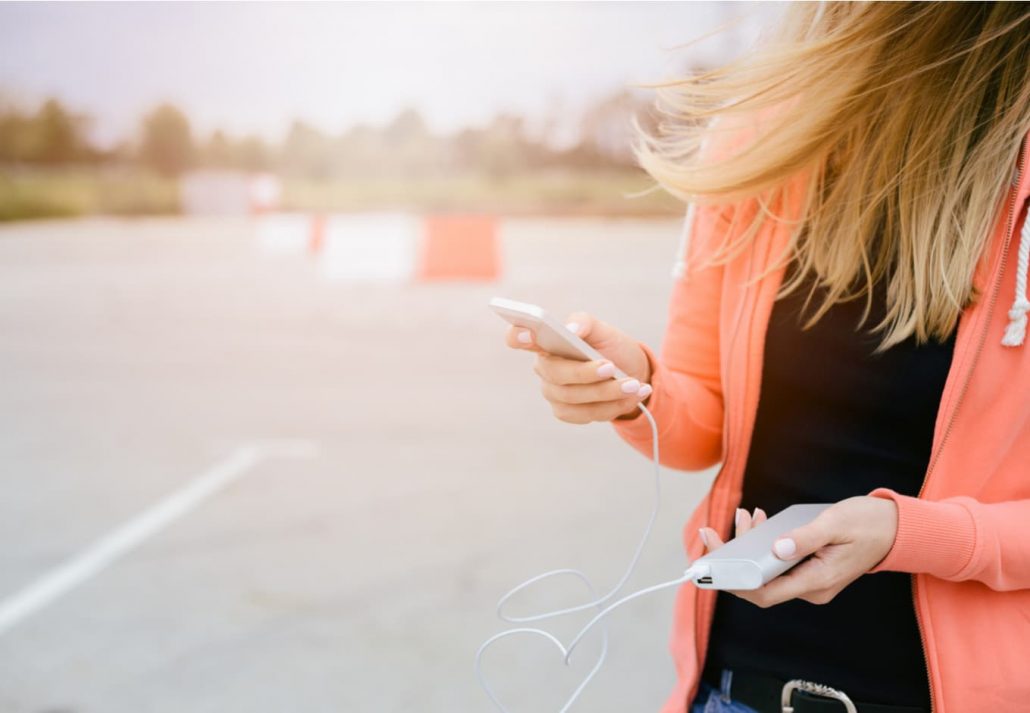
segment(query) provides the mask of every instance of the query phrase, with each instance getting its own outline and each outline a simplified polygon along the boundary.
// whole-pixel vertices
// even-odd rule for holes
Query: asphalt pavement
[[[646,520],[651,500],[650,463],[618,439],[608,423],[574,427],[555,420],[540,395],[530,356],[504,347],[504,326],[485,306],[494,294],[535,302],[560,315],[583,308],[656,346],[661,342],[679,221],[600,219],[508,219],[499,225],[504,271],[497,282],[359,282],[329,279],[309,252],[263,252],[250,219],[168,219],[47,222],[0,227],[0,710],[5,713],[468,712],[494,710],[473,677],[473,655],[482,640],[506,627],[493,616],[497,597],[526,577],[553,567],[581,567],[602,590],[616,581]],[[663,592],[632,604],[611,620],[609,659],[574,709],[599,713],[654,712],[665,698],[675,676],[666,650],[673,592]],[[555,713],[591,662],[598,640],[590,639],[570,671],[542,640],[512,639],[490,653],[485,670],[511,713]],[[711,474],[664,473],[660,520],[630,588],[669,579],[684,569],[680,527],[709,484]],[[559,582],[514,604],[520,612],[576,600],[583,593]],[[582,618],[552,627],[567,638]]]

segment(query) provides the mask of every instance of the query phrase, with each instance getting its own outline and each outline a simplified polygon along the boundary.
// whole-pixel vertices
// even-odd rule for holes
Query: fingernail
[[[735,525],[738,529],[741,524],[741,519],[746,510],[738,508],[735,514]]]
[[[565,325],[566,328],[574,334],[578,334],[580,326],[577,322],[570,322]]]
[[[706,549],[708,548],[708,539],[704,528],[699,528],[699,535]]]
[[[635,379],[630,379],[630,380],[623,382],[620,387],[623,392],[629,394],[634,394],[639,392],[641,386],[639,381]]]
[[[774,550],[777,555],[783,558],[787,558],[793,556],[796,551],[796,544],[794,540],[790,538],[783,538],[778,540],[774,544]]]
[[[597,376],[604,378],[608,378],[614,376],[615,370],[613,363],[605,363],[597,369]]]
[[[637,393],[640,398],[645,398],[652,393],[652,387],[648,384],[644,384]]]
[[[531,343],[532,339],[530,332],[527,329],[526,331],[522,331],[517,334],[517,339],[520,343],[527,344]]]

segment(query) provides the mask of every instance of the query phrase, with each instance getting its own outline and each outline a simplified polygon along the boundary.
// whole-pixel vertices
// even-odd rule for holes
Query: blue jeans
[[[732,680],[732,672],[728,670],[723,670],[719,690],[702,681],[699,688],[698,693],[690,707],[689,713],[757,713],[754,709],[742,703],[733,701],[730,696]]]

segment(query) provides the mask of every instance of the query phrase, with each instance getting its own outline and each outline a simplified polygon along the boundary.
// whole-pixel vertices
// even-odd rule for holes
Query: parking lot
[[[0,631],[0,711],[7,713],[113,713],[237,711],[469,712],[493,710],[471,672],[478,643],[505,627],[493,616],[496,598],[526,577],[552,567],[581,566],[603,590],[617,579],[646,520],[651,497],[649,464],[603,424],[577,427],[556,421],[540,396],[529,356],[503,346],[504,325],[485,306],[494,294],[535,302],[559,315],[582,308],[657,346],[661,337],[679,228],[678,220],[512,219],[499,223],[503,274],[494,282],[347,281],[329,278],[315,254],[262,250],[251,219],[165,219],[18,223],[0,229],[0,607],[23,606]],[[657,710],[674,678],[666,647],[673,592],[663,592],[632,605],[612,619],[610,660],[575,709],[597,713]],[[563,671],[556,652],[534,642],[510,641],[491,653],[486,668],[512,713],[556,711],[588,661]],[[708,484],[710,475],[666,472],[659,522],[631,588],[667,580],[683,570],[680,527]],[[539,592],[524,607],[561,603]],[[577,627],[568,622],[553,627],[565,637]]]

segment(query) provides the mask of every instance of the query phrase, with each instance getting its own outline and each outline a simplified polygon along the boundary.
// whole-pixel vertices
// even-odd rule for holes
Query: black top
[[[880,338],[870,332],[885,313],[885,292],[878,284],[870,319],[857,331],[866,299],[835,304],[810,330],[801,330],[800,312],[807,294],[807,286],[774,303],[766,339],[760,397],[744,480],[741,508],[762,508],[771,516],[793,503],[834,502],[885,486],[905,495],[918,495],[927,468],[938,406],[952,357],[955,330],[944,344],[933,341],[917,347],[913,337],[876,356],[872,353]],[[719,669],[749,670],[786,679],[800,678],[840,688],[855,701],[929,707],[929,683],[915,615],[910,574],[886,572],[860,577],[825,606],[794,600],[764,610],[728,593],[718,593],[704,679],[717,684]],[[820,291],[812,298],[807,316],[820,304]]]

